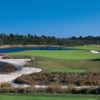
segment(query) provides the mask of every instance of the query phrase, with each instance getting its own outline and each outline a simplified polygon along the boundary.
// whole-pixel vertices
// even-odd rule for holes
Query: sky
[[[96,36],[100,36],[100,0],[0,0],[0,33],[2,33],[11,34],[9,33],[18,34],[16,33],[20,34],[25,35],[29,33],[33,35],[36,34],[37,36],[41,36],[44,35],[48,36],[65,37],[63,38],[74,36],[78,37],[79,36],[90,36],[88,35]]]

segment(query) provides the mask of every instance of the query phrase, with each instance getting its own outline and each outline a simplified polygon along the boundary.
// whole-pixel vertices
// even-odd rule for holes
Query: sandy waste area
[[[42,70],[43,69],[32,67],[22,67],[22,69],[11,73],[4,74],[0,74],[0,83],[4,82],[8,82],[12,84],[13,86],[18,87],[18,85],[13,83],[13,80],[20,76],[24,74],[30,74],[36,72],[41,72]],[[24,63],[31,61],[31,59],[2,59],[2,56],[0,56],[0,60],[1,62],[5,62],[13,64],[20,66],[22,66],[26,64]],[[29,85],[24,85],[27,86]]]
[[[28,87],[30,87],[30,85],[25,84],[23,85],[17,84],[13,82],[16,78],[24,74],[29,74],[37,72],[41,72],[42,70],[43,69],[32,67],[22,67],[22,69],[11,73],[5,74],[0,74],[0,83],[5,82],[9,82],[12,86],[16,88],[19,87],[23,88]],[[21,66],[25,65],[25,63],[31,61],[31,59],[2,59],[2,56],[0,56],[0,61],[9,63],[14,64]],[[49,86],[43,85],[36,85],[33,87],[38,88],[46,88]],[[74,88],[90,88],[90,86],[77,86]],[[68,86],[61,86],[61,88],[68,88]],[[93,86],[96,88],[98,88],[98,86]],[[92,52],[94,52],[93,50]]]

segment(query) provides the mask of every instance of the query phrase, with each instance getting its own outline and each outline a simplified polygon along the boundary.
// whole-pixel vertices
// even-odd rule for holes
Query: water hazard
[[[28,50],[80,50],[78,49],[72,48],[58,47],[50,47],[44,46],[46,47],[16,47],[4,48],[0,48],[0,53],[5,53],[14,52],[18,52]]]

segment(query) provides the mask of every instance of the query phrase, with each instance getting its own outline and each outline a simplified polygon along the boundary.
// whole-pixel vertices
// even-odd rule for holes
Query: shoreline
[[[18,47],[17,48],[30,47],[61,47],[62,48],[66,46],[53,45],[3,45],[1,46],[0,47],[1,48],[13,48],[16,47],[14,48]]]

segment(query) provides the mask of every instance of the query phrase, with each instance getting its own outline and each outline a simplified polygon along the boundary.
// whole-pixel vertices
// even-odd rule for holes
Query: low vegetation
[[[8,73],[13,72],[19,70],[13,65],[8,63],[2,62],[0,62],[0,74]]]
[[[6,89],[10,87],[12,87],[12,85],[11,84],[6,82],[2,82],[1,84],[0,82],[0,89],[5,88]]]
[[[44,93],[56,94],[56,93],[60,95],[61,94],[98,94],[99,96],[100,92],[100,88],[96,88],[92,87],[90,88],[86,88],[78,89],[69,87],[67,88],[62,88],[55,86],[57,87],[53,87],[41,88],[36,88],[32,87],[26,88],[16,88],[16,89],[12,87],[8,87],[4,88],[6,87],[0,88],[0,93],[19,93],[23,94],[30,93],[28,94],[34,93],[32,94],[36,93],[40,93],[39,94],[43,93],[46,94]]]
[[[91,86],[91,85],[95,86],[99,86],[100,84],[100,73],[75,73],[77,74],[73,73],[58,73],[54,72],[56,73],[35,73],[27,75],[23,75],[19,77],[15,80],[16,83],[21,84],[28,84],[33,85],[31,84],[40,85],[51,85],[53,83],[57,84],[56,83],[58,82],[59,84],[64,86],[65,85],[73,84],[77,86],[87,86],[85,85]]]

